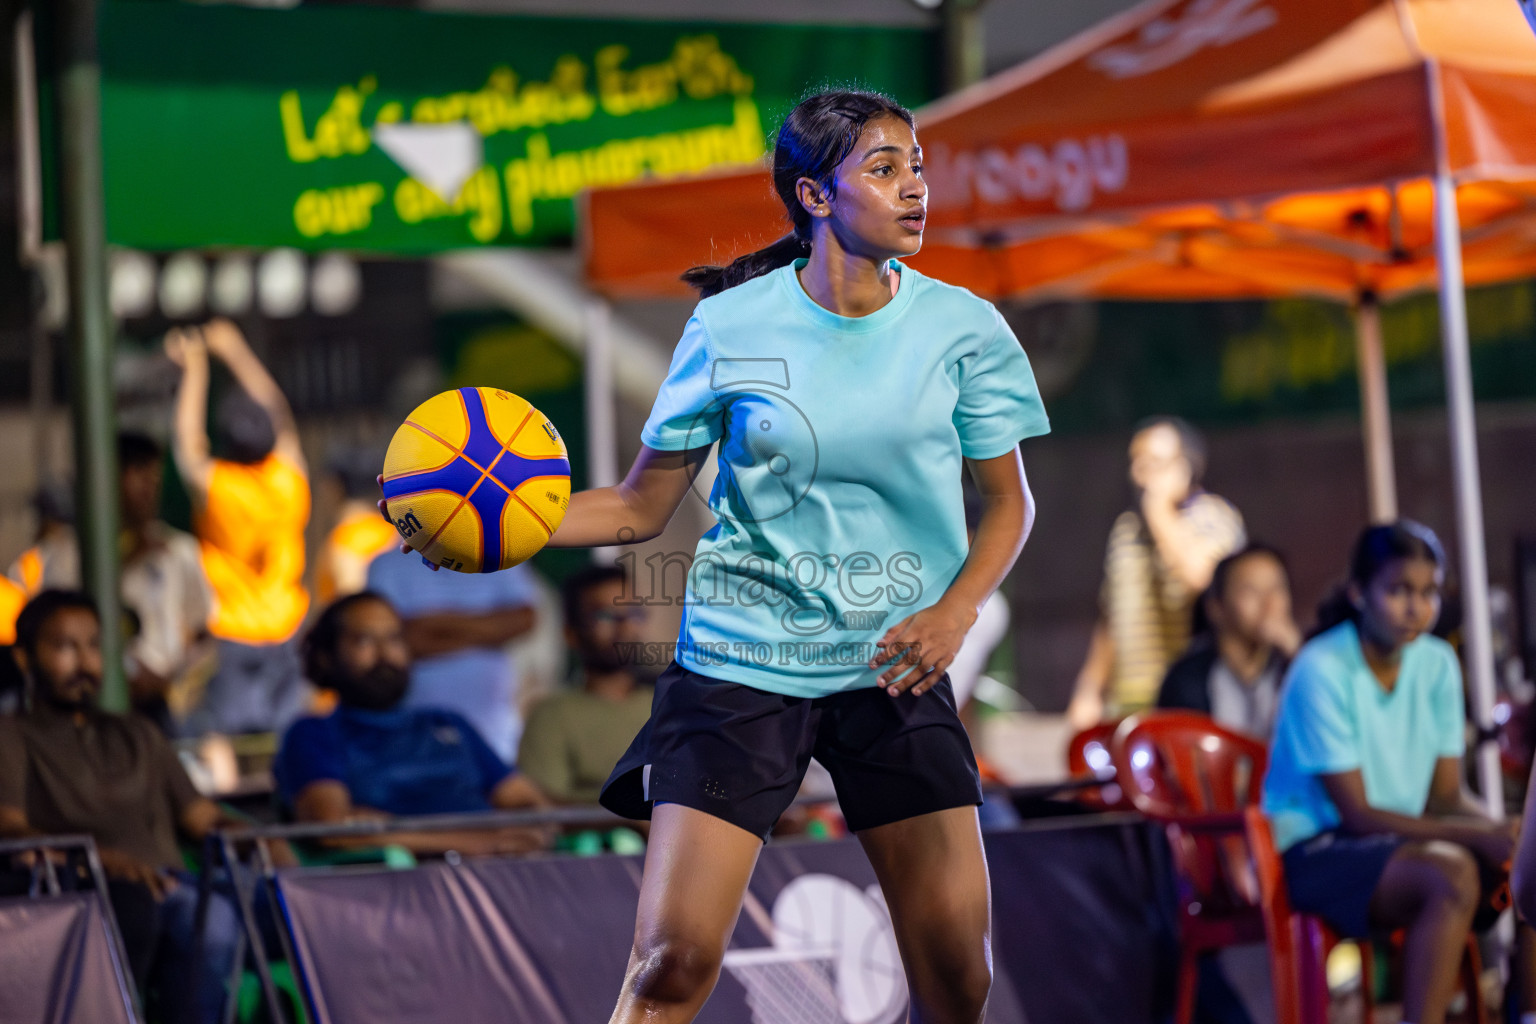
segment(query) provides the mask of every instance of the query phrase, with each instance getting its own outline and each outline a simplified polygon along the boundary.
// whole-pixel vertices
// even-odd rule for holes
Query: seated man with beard
[[[98,704],[104,668],[101,646],[102,623],[94,600],[83,592],[48,589],[31,599],[17,619],[14,655],[27,683],[27,705],[18,717],[0,717],[0,839],[85,833],[95,840],[134,981],[148,998],[153,1018],[172,1024],[213,1024],[222,1019],[225,989],[239,946],[240,926],[227,882],[216,878],[199,933],[198,879],[185,870],[179,842],[200,842],[226,819],[218,807],[195,790],[170,743],[149,719],[103,711]]]
[[[315,685],[336,691],[339,706],[328,716],[301,718],[288,730],[273,769],[280,794],[300,822],[343,822],[360,818],[441,814],[538,807],[546,800],[528,779],[501,761],[467,721],[450,710],[402,707],[409,680],[410,657],[400,617],[383,597],[365,590],[336,601],[321,614],[304,642],[306,674]],[[517,853],[546,846],[549,838],[543,829],[506,828],[447,832],[407,832],[332,840],[336,847],[397,845],[426,856],[454,850],[462,854]]]

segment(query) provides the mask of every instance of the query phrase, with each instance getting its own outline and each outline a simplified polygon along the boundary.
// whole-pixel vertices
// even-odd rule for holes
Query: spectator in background
[[[42,484],[32,499],[38,522],[36,539],[33,545],[21,554],[8,569],[7,576],[29,599],[45,589],[79,587],[80,565],[78,546],[74,530],[74,505],[70,485],[59,480]]]
[[[176,404],[173,451],[177,468],[190,494],[204,569],[216,600],[209,630],[219,640],[219,665],[201,705],[190,717],[189,731],[262,732],[277,730],[302,712],[308,696],[292,639],[308,611],[308,596],[302,581],[305,566],[304,529],[311,509],[308,476],[296,425],[282,392],[232,321],[220,318],[198,328],[173,330],[166,335],[166,354],[184,370]],[[239,388],[221,401],[217,418],[221,455],[213,456],[205,423],[211,356],[225,363]]]
[[[627,575],[620,566],[591,566],[574,573],[562,586],[565,641],[580,663],[581,686],[545,697],[533,708],[523,734],[518,759],[519,766],[553,801],[596,804],[603,784],[649,717],[653,692],[635,673],[635,649],[645,617],[645,607],[625,600]]]
[[[316,598],[323,605],[366,588],[368,567],[374,558],[397,547],[400,537],[391,524],[380,516],[377,503],[382,494],[376,480],[383,455],[372,451],[351,451],[333,462],[330,475],[341,491],[342,498],[335,525],[327,535],[317,558]]]
[[[215,888],[207,913],[202,962],[194,962],[197,883],[183,868],[177,836],[199,843],[222,819],[216,805],[197,794],[168,742],[153,724],[138,716],[109,714],[97,708],[103,668],[100,647],[101,623],[93,600],[83,593],[47,589],[28,604],[18,621],[17,659],[29,681],[30,705],[21,717],[0,719],[0,839],[87,832],[95,839],[135,981],[158,996],[159,1018],[171,1024],[218,1021],[238,942],[239,922],[227,893]]]
[[[1200,606],[1208,628],[1199,632],[1189,652],[1173,664],[1163,682],[1157,702],[1158,707],[1190,709],[1210,716],[1222,726],[1267,742],[1272,733],[1280,686],[1287,665],[1301,644],[1301,634],[1293,618],[1288,573],[1281,553],[1264,545],[1252,544],[1218,562]]]
[[[13,648],[16,639],[15,630],[16,619],[27,602],[26,596],[20,587],[6,577],[0,576],[0,716],[15,714],[22,708],[25,691],[25,679],[16,663]]]
[[[401,707],[409,681],[410,657],[403,622],[384,597],[366,591],[341,598],[322,612],[304,641],[304,658],[311,681],[337,693],[339,704],[329,716],[300,718],[287,732],[274,767],[280,794],[300,822],[341,822],[361,816],[405,816],[537,807],[545,802],[537,788],[498,757],[465,719],[449,710]],[[549,839],[540,830],[523,829],[401,833],[334,842],[339,846],[396,844],[418,853],[509,853],[541,848]]]
[[[170,527],[159,518],[164,452],[158,443],[143,433],[123,432],[118,438],[121,551],[121,591],[124,607],[138,626],[127,646],[127,670],[133,706],[168,730],[170,725],[166,700],[167,689],[185,672],[196,653],[192,644],[205,633],[211,609],[211,594],[201,564],[197,543],[191,536]],[[47,588],[74,589],[81,585],[77,542],[67,490],[44,487],[36,501],[40,522],[39,542],[18,558],[5,585],[0,585],[0,617],[10,628],[0,632],[14,634],[14,617],[28,598]]]
[[[25,591],[8,577],[0,576],[0,646],[9,646],[15,643],[15,620],[28,599]]]
[[[74,589],[80,587],[80,560],[73,524],[73,501],[69,485],[59,481],[43,484],[33,496],[32,505],[38,521],[34,544],[16,558],[0,581],[0,642],[14,645],[17,618],[29,600],[47,588]],[[0,713],[12,713],[22,704],[21,676],[7,665],[0,672]]]
[[[1206,462],[1204,441],[1191,425],[1175,417],[1160,417],[1146,422],[1134,434],[1129,448],[1130,476],[1138,504],[1117,517],[1107,543],[1100,615],[1066,715],[1074,729],[1088,728],[1106,717],[1106,695],[1110,715],[1129,715],[1152,705],[1167,669],[1188,647],[1192,609],[1197,596],[1209,586],[1216,562],[1245,543],[1242,517],[1231,504],[1201,487]]]
[[[195,643],[206,634],[213,598],[203,570],[199,547],[193,536],[174,529],[159,518],[164,452],[159,444],[144,434],[122,433],[118,440],[123,545],[121,588],[124,606],[138,616],[139,630],[126,649],[129,687],[134,707],[169,730],[168,690],[185,674],[198,653]]]
[[[379,556],[368,567],[368,589],[386,598],[404,619],[406,639],[414,660],[406,706],[449,709],[465,717],[505,762],[514,760],[522,727],[516,704],[518,691],[516,669],[505,646],[533,629],[538,591],[531,569],[525,564],[492,573],[474,574],[432,570],[417,553],[396,551]]]
[[[1468,931],[1477,923],[1491,925],[1495,915],[1487,901],[1514,849],[1514,824],[1493,820],[1463,789],[1462,765],[1466,744],[1461,671],[1453,648],[1429,634],[1439,613],[1445,558],[1438,538],[1421,524],[1404,520],[1365,529],[1353,549],[1348,586],[1319,610],[1319,633],[1302,647],[1287,673],[1262,804],[1273,825],[1293,908],[1323,918],[1340,936],[1357,937],[1403,929],[1403,1020],[1415,1024],[1442,1024],[1454,991]],[[1522,928],[1521,947],[1532,951],[1529,927]]]

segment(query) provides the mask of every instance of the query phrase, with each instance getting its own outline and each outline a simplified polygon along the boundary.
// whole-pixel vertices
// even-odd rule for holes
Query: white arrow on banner
[[[470,124],[461,121],[442,124],[380,124],[373,127],[372,135],[374,143],[414,178],[430,189],[446,202],[453,202],[465,184],[484,163],[483,138]]]

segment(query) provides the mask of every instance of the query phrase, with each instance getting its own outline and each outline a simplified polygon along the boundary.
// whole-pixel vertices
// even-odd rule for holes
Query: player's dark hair
[[[595,587],[612,582],[627,583],[628,577],[625,569],[617,565],[592,565],[581,568],[562,581],[560,591],[561,604],[565,625],[576,628],[582,617],[581,601],[586,592]]]
[[[254,464],[262,461],[272,452],[276,443],[276,432],[270,416],[265,409],[240,388],[225,395],[219,403],[216,415],[216,429],[222,457],[237,463]]]
[[[1169,415],[1158,415],[1143,420],[1136,424],[1133,435],[1139,435],[1154,428],[1167,427],[1175,431],[1180,440],[1181,450],[1190,465],[1192,490],[1201,487],[1207,463],[1207,448],[1203,434],[1189,422],[1181,417]]]
[[[1221,559],[1214,568],[1207,593],[1210,597],[1218,601],[1224,599],[1231,575],[1237,565],[1248,558],[1256,556],[1266,556],[1274,560],[1280,567],[1284,575],[1289,579],[1289,569],[1285,555],[1275,547],[1259,542],[1252,542],[1235,552]]]
[[[85,610],[99,620],[100,614],[94,598],[82,591],[51,588],[44,590],[31,599],[23,608],[17,618],[15,628],[16,636],[15,647],[30,657],[35,655],[38,641],[42,630],[55,615],[66,610]]]
[[[69,524],[73,524],[75,520],[74,497],[71,484],[61,480],[47,480],[41,484],[32,496],[31,503],[41,523],[51,522]]]
[[[321,612],[302,641],[301,650],[306,678],[317,686],[328,687],[332,684],[335,671],[335,657],[346,616],[350,609],[369,602],[377,602],[393,610],[393,605],[382,595],[373,591],[364,590],[340,598],[334,601]]]
[[[147,434],[135,431],[124,431],[117,435],[117,448],[119,468],[126,469],[157,465],[163,460],[163,447]]]
[[[1346,621],[1359,621],[1360,613],[1348,596],[1351,583],[1363,591],[1390,562],[1403,559],[1423,559],[1442,569],[1446,566],[1445,552],[1437,535],[1428,527],[1410,519],[1400,519],[1395,522],[1368,527],[1358,536],[1351,555],[1348,580],[1334,588],[1318,607],[1314,636]]]
[[[796,196],[798,180],[810,177],[831,197],[835,194],[835,171],[851,153],[868,121],[891,114],[915,129],[914,115],[890,97],[874,92],[851,90],[828,90],[803,98],[785,119],[776,136],[772,172],[774,190],[786,209],[793,231],[766,247],[739,257],[726,266],[699,265],[682,274],[682,279],[706,298],[810,255],[812,218]]]

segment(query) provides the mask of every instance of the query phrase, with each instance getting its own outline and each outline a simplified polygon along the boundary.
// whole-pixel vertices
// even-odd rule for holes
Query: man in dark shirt
[[[1286,666],[1303,640],[1293,617],[1288,576],[1282,556],[1274,549],[1254,543],[1218,562],[1201,606],[1208,628],[1200,631],[1189,652],[1169,668],[1156,703],[1163,708],[1181,708],[1204,712],[1224,727],[1268,742],[1273,730],[1279,690]]]
[[[402,707],[409,681],[410,658],[401,618],[381,595],[366,591],[337,600],[322,613],[304,642],[306,669],[312,683],[335,691],[339,704],[329,716],[301,718],[286,733],[274,769],[280,794],[301,822],[341,822],[367,816],[404,816],[536,807],[546,802],[536,786],[503,762],[465,719],[446,709]],[[544,830],[520,828],[389,834],[334,842],[335,846],[391,844],[403,846],[421,855],[453,851],[466,854],[516,853],[548,845]]]
[[[22,716],[0,720],[0,838],[86,832],[95,838],[134,977],[169,1024],[218,1021],[237,944],[238,924],[232,903],[216,891],[209,908],[201,962],[194,962],[194,926],[198,894],[195,881],[183,868],[177,835],[198,842],[222,821],[219,808],[196,792],[167,741],[148,719],[106,713],[96,706],[102,679],[99,615],[92,598],[80,592],[47,590],[32,599],[17,619],[16,659],[28,681],[30,701]]]

